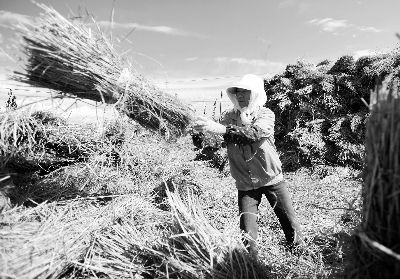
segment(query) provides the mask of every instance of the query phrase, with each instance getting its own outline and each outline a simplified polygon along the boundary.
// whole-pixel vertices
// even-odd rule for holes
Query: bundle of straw
[[[398,98],[398,85],[389,87],[389,91],[377,88],[377,101],[372,110],[367,129],[366,149],[367,153],[367,165],[366,176],[363,188],[363,220],[361,231],[358,235],[360,240],[356,278],[400,278],[400,98]]]
[[[36,21],[17,26],[21,33],[21,43],[22,49],[27,58],[25,69],[25,73],[16,72],[17,79],[32,84],[47,87],[69,93],[80,98],[94,100],[116,105],[118,109],[145,127],[160,131],[167,136],[181,134],[190,121],[192,112],[189,108],[174,97],[162,92],[134,70],[133,65],[121,57],[112,44],[93,19],[90,25],[78,20],[68,20],[55,10],[43,4],[37,4],[43,11]]]
[[[142,247],[142,251],[146,251],[151,258],[160,260],[162,267],[157,270],[158,275],[162,278],[185,278],[189,279],[200,278],[239,278],[243,279],[248,278],[264,278],[263,272],[251,255],[247,253],[240,241],[240,234],[236,233],[226,234],[219,231],[212,226],[204,215],[200,204],[194,195],[188,192],[185,203],[178,194],[171,192],[167,190],[168,201],[171,208],[171,222],[169,228],[169,240],[151,248],[147,247]]]
[[[249,255],[240,242],[240,234],[225,234],[212,227],[207,219],[203,214],[200,205],[193,194],[188,193],[187,202],[183,201],[179,194],[170,192],[167,188],[168,201],[171,209],[169,216],[164,216],[163,222],[150,220],[142,225],[133,220],[115,224],[96,236],[93,248],[86,257],[83,267],[86,271],[90,270],[104,273],[113,278],[132,278],[138,274],[153,278],[184,278],[188,279],[211,278],[217,279],[228,278],[247,279],[266,278],[261,266]],[[147,215],[153,215],[154,209],[146,212]]]
[[[73,273],[78,273],[92,260],[87,257],[93,249],[93,239],[103,239],[107,237],[96,237],[115,223],[128,218],[136,220],[135,225],[139,227],[140,218],[146,218],[143,208],[147,209],[145,201],[136,194],[117,197],[104,206],[99,206],[96,197],[79,198],[62,202],[52,203],[43,203],[31,208],[17,207],[0,215],[1,228],[0,239],[0,278],[19,278],[23,279],[34,278],[76,278]],[[114,255],[114,258],[101,261],[103,265],[110,264],[114,269],[106,269],[92,268],[91,270],[99,272],[104,271],[112,278],[122,278],[118,277],[112,277],[114,270],[127,263],[122,261],[124,255]],[[114,239],[110,238],[107,243],[113,245]],[[146,268],[138,266],[137,269],[141,272]],[[93,278],[93,276],[79,276],[79,278]],[[134,266],[128,263],[130,271]],[[152,218],[155,214],[149,214]]]
[[[98,218],[93,218],[93,216],[88,214],[81,218],[77,217],[76,210],[82,210],[82,203],[75,203],[71,202],[66,208],[60,208],[53,205],[48,205],[44,203],[34,208],[25,211],[21,208],[17,208],[6,212],[1,218],[2,224],[8,224],[3,226],[0,237],[0,251],[1,255],[0,264],[0,278],[58,278],[68,270],[72,266],[71,260],[81,260],[86,252],[90,238],[91,231],[100,223]],[[97,210],[93,206],[91,213]]]
[[[204,215],[199,202],[194,195],[188,192],[186,203],[178,195],[167,190],[168,201],[171,207],[172,220],[170,242],[156,253],[153,256],[161,256],[164,260],[166,271],[178,273],[180,278],[213,278],[217,279],[228,278],[237,278],[243,279],[250,278],[254,279],[259,278],[265,278],[265,275],[255,260],[244,248],[243,244],[240,241],[240,234],[227,235],[219,231],[212,226]]]
[[[0,115],[0,170],[5,167],[9,160],[11,158],[19,152],[32,153],[35,148],[36,148],[44,133],[44,126],[31,117],[29,111],[19,110],[15,110]]]

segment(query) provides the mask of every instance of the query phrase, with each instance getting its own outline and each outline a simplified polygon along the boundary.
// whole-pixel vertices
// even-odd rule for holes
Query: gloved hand
[[[208,119],[204,117],[198,117],[196,120],[194,125],[193,128],[194,129],[199,132],[208,132],[221,135],[225,134],[226,130],[226,128],[225,126],[221,124]]]

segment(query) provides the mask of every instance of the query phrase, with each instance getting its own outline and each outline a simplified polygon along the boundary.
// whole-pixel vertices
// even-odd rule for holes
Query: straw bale
[[[136,71],[132,63],[118,54],[115,46],[101,30],[94,20],[89,24],[77,19],[71,20],[64,17],[54,9],[43,4],[37,4],[44,12],[33,22],[18,26],[21,36],[21,47],[25,55],[25,73],[16,72],[16,78],[22,81],[36,85],[56,89],[83,99],[88,99],[116,105],[117,109],[147,128],[159,131],[168,137],[181,134],[190,122],[192,113],[188,106],[171,96],[158,89]]]
[[[0,169],[4,168],[13,157],[20,153],[31,154],[38,148],[38,144],[42,141],[44,134],[44,129],[43,125],[30,116],[30,112],[19,110],[15,110],[0,114]]]
[[[172,275],[179,274],[178,278],[262,278],[261,270],[256,261],[249,255],[240,242],[240,234],[231,232],[230,234],[222,233],[213,227],[206,218],[197,199],[189,191],[186,201],[182,200],[178,193],[169,192],[167,188],[167,193],[169,204],[171,208],[171,220],[169,225],[168,232],[170,234],[168,242],[163,242],[153,248],[145,247],[141,247],[154,259],[158,259],[155,264],[159,276],[168,278],[168,274]],[[159,268],[160,261],[163,268]]]
[[[391,77],[393,79],[399,79],[400,73],[400,52],[398,48],[387,54],[363,57],[356,60],[350,56],[344,56],[338,59],[333,65],[328,61],[324,61],[316,66],[300,61],[293,65],[288,65],[283,73],[277,75],[265,81],[264,87],[269,101],[264,105],[274,111],[276,117],[275,130],[275,136],[278,149],[283,151],[283,156],[293,157],[293,154],[297,154],[296,158],[302,158],[301,164],[314,164],[322,161],[330,164],[343,165],[348,165],[358,168],[362,167],[364,159],[365,124],[369,116],[368,101],[377,78]],[[312,128],[318,119],[325,119],[323,129],[318,131]]]
[[[356,259],[357,267],[354,278],[400,278],[400,236],[399,232],[400,224],[400,99],[395,92],[384,93],[384,89],[378,87],[377,94],[383,93],[387,97],[378,100],[372,109],[367,128],[366,149],[367,154],[366,161],[365,181],[363,187],[363,221],[359,233],[358,254]]]
[[[98,240],[108,240],[114,249],[119,243],[114,243],[113,236],[107,234],[108,229],[113,225],[131,221],[136,227],[145,226],[158,219],[163,220],[151,203],[136,195],[126,195],[112,199],[103,207],[99,201],[101,197],[79,198],[63,202],[43,203],[31,208],[18,207],[0,215],[1,226],[0,243],[0,278],[77,278],[73,276],[69,277],[71,273],[79,271],[83,274],[89,265],[93,263],[93,258],[87,258],[93,252]],[[100,260],[99,265],[107,265],[108,260],[111,267],[116,269],[126,263],[122,262],[124,255],[111,255],[115,258],[107,258],[108,254],[98,249]],[[113,276],[112,272],[106,273]]]

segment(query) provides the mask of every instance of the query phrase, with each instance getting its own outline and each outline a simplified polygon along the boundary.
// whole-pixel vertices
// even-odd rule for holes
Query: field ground
[[[114,124],[113,136],[122,134],[123,142],[117,147],[119,164],[112,163],[115,158],[109,147],[116,143],[111,140],[94,151],[87,160],[65,166],[44,175],[33,174],[14,180],[20,194],[20,205],[2,214],[0,218],[1,276],[12,278],[32,278],[34,274],[51,275],[62,274],[66,277],[82,276],[88,278],[95,278],[100,275],[113,278],[129,277],[129,273],[124,273],[128,264],[138,257],[126,257],[128,247],[149,247],[165,239],[168,230],[163,229],[169,217],[168,205],[160,205],[165,197],[165,184],[174,185],[184,200],[186,189],[191,190],[197,197],[200,207],[210,224],[225,236],[238,231],[238,217],[236,201],[237,193],[228,169],[221,171],[211,167],[208,162],[196,160],[196,153],[188,135],[172,143],[167,143],[158,137],[147,132]],[[301,168],[294,172],[284,172],[285,177],[289,182],[295,208],[306,238],[307,248],[299,253],[289,252],[284,245],[284,237],[277,220],[264,198],[260,208],[259,231],[259,262],[263,269],[266,278],[343,278],[351,269],[353,234],[360,220],[360,203],[361,179],[358,171],[342,167],[317,166],[312,169]],[[76,135],[92,139],[99,136],[90,128],[82,127],[75,131]],[[145,270],[142,262],[136,265],[136,270]]]

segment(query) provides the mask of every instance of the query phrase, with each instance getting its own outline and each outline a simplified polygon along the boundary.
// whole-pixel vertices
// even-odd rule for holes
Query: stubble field
[[[230,278],[233,271],[238,278],[341,278],[350,273],[353,248],[353,233],[360,221],[360,201],[361,179],[359,171],[343,167],[316,166],[283,173],[289,182],[295,208],[305,234],[307,246],[305,250],[294,253],[285,248],[283,235],[278,222],[266,200],[260,205],[259,224],[259,260],[249,259],[240,243],[235,187],[227,166],[221,171],[210,166],[209,162],[200,160],[189,134],[169,143],[158,135],[146,131],[126,118],[113,119],[101,127],[56,122],[57,118],[49,114],[37,121],[44,132],[32,150],[13,154],[7,164],[16,188],[13,208],[1,213],[1,276],[5,278],[168,278],[209,278],[214,271],[207,264],[223,266],[215,278]],[[240,272],[247,273],[246,265],[233,269],[232,262],[221,261],[220,255],[231,254],[236,248],[240,256],[248,260],[256,272],[254,276],[241,276]],[[170,240],[177,237],[186,245],[180,246]],[[198,236],[199,242],[190,242],[193,236]],[[201,254],[196,249],[197,245],[201,246]]]

